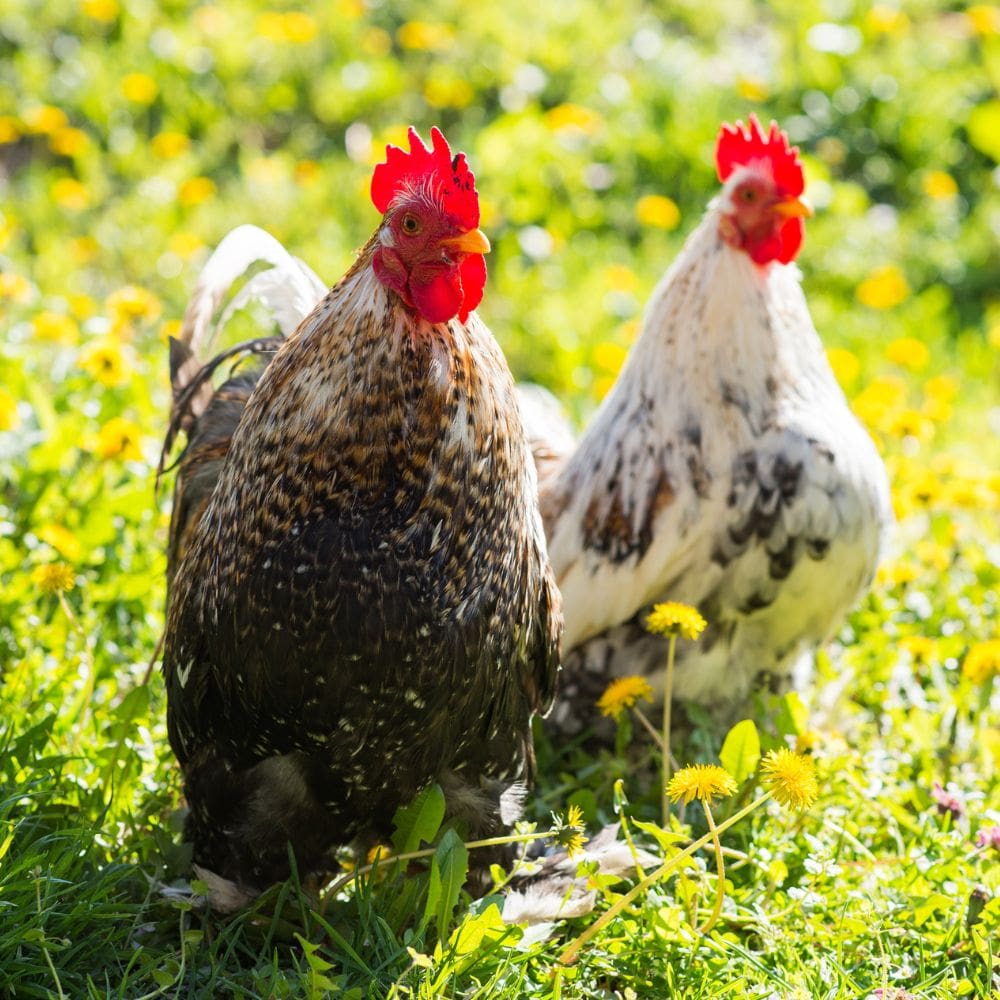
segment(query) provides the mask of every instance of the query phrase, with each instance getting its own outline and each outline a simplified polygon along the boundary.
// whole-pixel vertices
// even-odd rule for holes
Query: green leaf
[[[457,904],[468,873],[468,849],[454,830],[447,830],[436,851],[432,865],[432,882],[435,869],[439,872],[440,884],[439,896],[436,903],[436,917],[439,940],[445,939],[454,909]]]
[[[490,904],[481,914],[467,919],[456,929],[448,943],[458,955],[465,955],[482,949],[484,942],[495,942],[510,933],[514,929],[504,923],[497,904]]]
[[[657,824],[650,822],[633,819],[629,822],[638,829],[648,834],[655,839],[661,848],[667,851],[668,855],[675,853],[672,849],[676,844],[687,841],[685,836],[665,830]]]
[[[408,805],[397,809],[393,819],[395,830],[392,840],[396,853],[407,853],[420,849],[421,842],[432,843],[437,834],[445,814],[445,800],[443,790],[436,784],[425,789]]]
[[[779,734],[783,736],[787,735],[798,736],[806,732],[809,725],[809,713],[801,698],[797,692],[792,691],[785,694],[781,700],[776,725]]]
[[[739,722],[731,728],[725,739],[719,756],[721,764],[733,777],[740,784],[747,780],[755,771],[760,758],[760,738],[755,723],[751,720],[747,719]]]

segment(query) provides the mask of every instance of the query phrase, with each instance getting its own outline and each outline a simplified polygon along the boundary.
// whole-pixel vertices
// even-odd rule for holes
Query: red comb
[[[768,134],[762,133],[759,122],[754,114],[750,114],[747,127],[739,120],[735,126],[724,123],[719,132],[716,148],[716,165],[719,178],[723,183],[737,167],[761,161],[768,162],[777,187],[784,193],[793,197],[801,195],[804,190],[804,174],[798,155],[798,148],[789,146],[788,137],[772,119]]]
[[[474,176],[468,166],[464,152],[453,157],[449,145],[438,127],[431,127],[432,149],[427,148],[414,128],[410,126],[408,133],[410,152],[391,145],[386,146],[386,160],[374,169],[371,185],[371,198],[376,209],[383,215],[400,192],[418,188],[428,183],[443,210],[465,230],[478,228],[480,214]]]

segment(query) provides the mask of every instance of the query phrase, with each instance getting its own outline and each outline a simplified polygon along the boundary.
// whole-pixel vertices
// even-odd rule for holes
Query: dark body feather
[[[501,793],[531,774],[530,716],[550,705],[558,666],[560,616],[537,510],[534,479],[509,372],[493,338],[473,313],[466,324],[430,325],[403,308],[371,275],[370,249],[281,347],[248,398],[209,501],[187,530],[187,543],[173,582],[164,655],[170,741],[184,771],[196,863],[255,891],[288,874],[287,843],[292,844],[300,871],[315,869],[329,847],[390,834],[393,812],[432,781],[443,783],[451,813],[466,816],[477,832],[501,826]],[[198,470],[181,465],[190,482]]]

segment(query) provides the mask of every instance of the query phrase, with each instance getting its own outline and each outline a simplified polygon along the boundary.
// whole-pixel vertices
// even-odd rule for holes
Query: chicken
[[[576,444],[546,393],[530,386],[522,394],[522,411],[538,464],[540,499],[551,559],[565,608],[564,668],[559,699],[548,722],[561,734],[573,733],[594,721],[596,700],[611,679],[639,673],[659,682],[666,657],[666,639],[648,633],[643,624],[654,603],[670,599],[699,607],[710,626],[698,642],[679,641],[674,697],[713,708],[722,719],[743,708],[757,686],[783,689],[806,676],[811,651],[828,638],[869,585],[891,523],[887,476],[873,442],[848,408],[813,325],[793,262],[801,245],[808,206],[798,154],[774,122],[766,134],[752,115],[748,125],[722,126],[715,151],[722,190],[651,297],[640,334],[615,384]]]
[[[169,740],[182,768],[194,862],[222,908],[238,905],[289,874],[289,846],[301,874],[320,869],[331,847],[390,836],[394,811],[434,781],[444,788],[448,814],[465,821],[477,836],[512,823],[534,764],[529,720],[552,702],[559,661],[560,611],[538,511],[534,468],[522,428],[513,381],[498,346],[475,312],[485,285],[487,240],[479,230],[478,196],[464,154],[454,156],[436,128],[428,149],[411,128],[409,152],[392,146],[374,172],[370,194],[383,220],[351,268],[232,400],[211,388],[195,361],[175,348],[175,381],[191,394],[174,412],[192,436],[180,466],[183,484],[164,648]],[[204,438],[216,440],[200,470],[196,458]],[[273,271],[294,269],[287,259]]]

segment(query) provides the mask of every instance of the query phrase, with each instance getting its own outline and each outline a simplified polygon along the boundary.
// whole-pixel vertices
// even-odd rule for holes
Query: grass
[[[1000,599],[997,405],[1000,17],[997,6],[914,1],[899,6],[664,2],[462,5],[451,2],[288,4],[248,0],[203,4],[9,0],[0,12],[0,784],[0,997],[869,997],[988,997],[999,992],[1000,854],[976,837],[1000,822],[1000,692],[989,667]],[[457,834],[431,824],[399,833],[437,844],[422,872],[383,865],[317,908],[295,878],[231,920],[210,919],[158,888],[189,875],[190,856],[178,836],[179,779],[165,738],[162,678],[142,683],[162,626],[168,496],[153,496],[152,477],[168,404],[165,336],[175,329],[201,262],[229,227],[261,223],[331,282],[376,223],[364,191],[372,159],[409,124],[439,124],[474,165],[494,252],[483,312],[519,376],[545,382],[584,419],[618,372],[646,298],[716,188],[709,152],[719,122],[752,112],[778,118],[801,146],[817,212],[800,258],[809,303],[843,387],[884,451],[900,527],[874,588],[821,657],[806,702],[791,698],[748,706],[761,753],[789,743],[811,751],[820,777],[818,802],[797,814],[768,801],[722,834],[727,878],[719,923],[699,936],[719,893],[711,847],[621,906],[638,879],[598,879],[595,915],[559,923],[543,941],[499,922],[496,897],[473,902],[459,892],[465,861]],[[542,830],[575,805],[591,831],[622,816],[645,849],[670,858],[707,828],[694,803],[663,828],[653,738],[626,712],[614,754],[539,741],[541,777],[529,813]],[[712,806],[721,825],[761,788],[747,725],[730,739],[688,711],[678,764],[722,761],[742,779],[737,794]],[[571,966],[558,962],[568,945],[618,905]]]

